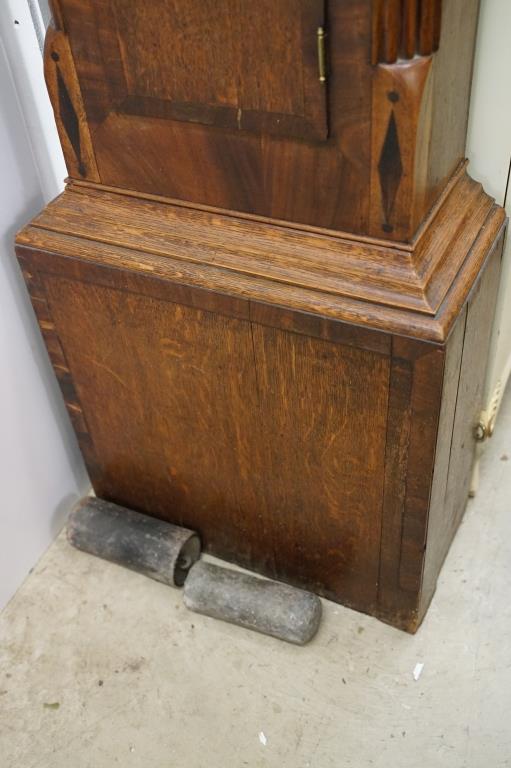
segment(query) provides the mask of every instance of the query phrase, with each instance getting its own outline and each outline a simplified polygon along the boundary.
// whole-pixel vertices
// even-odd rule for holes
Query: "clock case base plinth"
[[[207,551],[262,574],[310,590],[411,632],[417,629],[431,600],[438,574],[467,502],[501,256],[505,214],[460,167],[411,243],[394,243],[197,206],[75,181],[18,235],[17,251],[40,327],[97,495],[105,499],[197,531]]]

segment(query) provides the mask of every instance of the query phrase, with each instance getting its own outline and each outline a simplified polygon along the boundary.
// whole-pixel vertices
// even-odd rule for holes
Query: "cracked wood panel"
[[[309,588],[363,610],[372,610],[376,595],[378,569],[389,364],[387,355],[280,330],[199,309],[46,275],[45,282],[53,314],[100,461],[101,470],[94,489],[102,497],[197,530],[209,551],[258,571]],[[371,387],[360,387],[360,381],[371,381]]]
[[[255,5],[247,0],[157,0],[147,4],[131,1],[110,0],[110,5],[100,1],[95,4],[97,24],[112,27],[112,34],[103,36],[104,57],[117,65],[118,74],[114,82],[116,111],[213,125],[232,130],[262,132],[322,140],[327,137],[325,91],[319,81],[316,48],[316,30],[324,25],[324,0],[262,0]]]
[[[234,132],[252,132],[319,141],[327,138],[326,90],[320,81],[318,71],[317,30],[325,24],[325,0],[264,0],[256,5],[246,0],[224,0],[217,2],[198,0],[155,0],[149,4],[130,0],[88,0],[79,7],[74,0],[62,0],[63,15],[84,87],[89,117],[95,129],[107,120],[114,121],[116,116],[144,117],[211,126]],[[88,43],[86,51],[81,48],[84,36]]]

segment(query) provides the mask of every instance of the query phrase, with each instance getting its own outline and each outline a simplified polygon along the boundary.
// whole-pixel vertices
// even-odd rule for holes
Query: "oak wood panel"
[[[362,609],[370,610],[375,600],[378,569],[389,360],[385,355],[299,335],[187,307],[47,275],[45,285],[57,333],[63,345],[101,467],[94,489],[100,496],[198,530],[208,550],[275,577],[314,588]],[[360,388],[360,377],[371,381],[371,388]]]
[[[57,332],[69,354],[69,364],[101,463],[101,475],[94,490],[105,498],[197,530],[207,547],[214,543],[216,552],[226,557],[264,561],[264,542],[257,543],[257,520],[263,525],[267,515],[261,480],[251,468],[259,466],[251,430],[257,394],[249,323],[209,312],[97,286],[47,276],[46,287]],[[76,323],[69,323],[70,313],[76,318]]]
[[[193,102],[204,105],[221,104],[238,107],[237,83],[231,74],[239,68],[239,41],[233,39],[238,31],[239,13],[235,3],[217,3],[210,0],[189,0],[185,3],[174,0],[155,0],[145,4],[123,0],[110,0],[114,28],[112,37],[119,44],[128,95],[179,102]],[[292,109],[294,95],[300,98],[300,90],[291,84],[286,107]],[[104,12],[104,5],[95,5],[98,24],[103,26],[105,21],[101,17]],[[111,22],[107,14],[106,21]]]
[[[436,443],[444,373],[445,350],[441,347],[428,346],[420,342],[396,340],[393,355],[405,354],[412,346],[411,355],[415,353],[413,386],[411,396],[412,423],[410,431],[408,465],[399,572],[399,586],[401,590],[415,595],[421,590],[423,559],[426,540],[430,494],[434,465]]]
[[[402,616],[406,622],[410,612],[409,599],[403,607],[399,586],[399,575],[407,476],[410,435],[412,417],[411,406],[411,397],[413,381],[413,366],[409,360],[393,358],[390,370],[388,420],[385,463],[385,479],[383,495],[383,507],[378,595],[378,609],[381,615],[391,617]]]
[[[18,260],[27,286],[34,311],[39,324],[46,348],[65,402],[66,408],[79,442],[80,446],[92,483],[95,484],[99,479],[100,475],[98,458],[90,434],[89,429],[71,374],[66,354],[56,330],[52,314],[49,305],[43,277],[32,264],[30,258],[18,253]]]
[[[459,523],[466,504],[475,452],[474,439],[474,431],[478,422],[483,403],[486,363],[492,329],[500,271],[502,251],[500,247],[495,251],[484,275],[484,279],[480,280],[472,293],[467,311],[464,347],[461,368],[450,458],[449,479],[447,487],[445,504],[448,509],[452,505],[452,519],[453,533]]]
[[[258,379],[260,414],[265,435],[265,465],[273,470],[262,479],[278,533],[273,539],[277,577],[314,588],[322,594],[333,597],[342,593],[345,604],[371,607],[375,601],[377,588],[389,367],[388,357],[254,325],[253,330],[254,353]],[[370,387],[360,387],[360,380],[371,382]]]

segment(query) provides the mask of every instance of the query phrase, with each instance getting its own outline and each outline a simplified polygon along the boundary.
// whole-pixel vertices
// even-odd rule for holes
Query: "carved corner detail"
[[[373,0],[372,61],[373,65],[380,63],[392,64],[401,59],[408,60],[413,59],[415,55],[429,56],[438,49],[440,40],[442,9],[442,0]]]
[[[411,240],[424,214],[426,180],[431,124],[431,101],[432,57],[417,57],[410,61],[401,61],[393,65],[379,64],[373,72],[371,174],[370,231],[373,236],[405,241]]]

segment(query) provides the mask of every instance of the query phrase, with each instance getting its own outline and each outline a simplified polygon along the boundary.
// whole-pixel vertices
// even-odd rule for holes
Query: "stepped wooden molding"
[[[290,305],[303,310],[398,333],[411,324],[418,337],[440,342],[446,340],[452,319],[465,300],[472,280],[488,254],[488,243],[498,236],[505,219],[502,211],[463,168],[410,249],[377,242],[346,239],[336,233],[313,232],[237,216],[141,198],[74,183],[19,234],[17,244],[78,258],[90,264],[101,263],[143,274],[177,280],[203,288],[242,294],[251,300]],[[51,260],[47,259],[46,268],[51,268]]]

